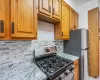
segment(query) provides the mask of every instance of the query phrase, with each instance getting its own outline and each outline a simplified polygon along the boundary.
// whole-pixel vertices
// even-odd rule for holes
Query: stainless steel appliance
[[[88,67],[87,63],[88,65],[88,60],[87,56],[89,47],[88,46],[88,30],[86,29],[77,29],[79,30],[74,30],[70,32],[70,40],[68,41],[64,41],[64,53],[65,53],[73,55],[80,57],[79,67],[80,69],[79,68],[80,74],[79,72],[80,76],[79,74],[79,80],[89,80],[87,79],[88,75]]]
[[[57,55],[55,54],[57,53],[51,53],[53,54],[49,53],[51,54],[45,54],[41,56],[35,57],[35,62],[37,65],[37,67],[38,65],[40,69],[47,75],[48,79],[46,80],[73,80],[74,76],[73,69],[74,69],[73,66],[73,61],[66,59],[63,58]]]

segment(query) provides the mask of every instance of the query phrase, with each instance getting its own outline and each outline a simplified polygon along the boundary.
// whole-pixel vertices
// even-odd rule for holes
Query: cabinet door
[[[69,39],[69,32],[70,20],[70,16],[69,18],[70,14],[70,9],[68,5],[64,2],[61,4],[63,4],[62,7],[62,39]]]
[[[53,0],[53,9],[52,14],[53,12],[53,18],[60,19],[61,6],[61,0]]]
[[[79,66],[77,66],[74,70],[74,80],[79,80]]]
[[[12,32],[11,37],[29,38],[33,38],[37,36],[33,35],[35,34],[34,31],[35,33],[34,22],[34,8],[33,10],[34,6],[33,8],[34,1],[33,3],[34,0],[11,0],[11,25],[12,27],[11,34]]]
[[[7,7],[9,3],[9,1],[7,0],[0,0],[0,37],[5,37],[5,30],[7,19],[6,15],[8,12],[6,11],[9,11],[5,9],[9,9]]]
[[[51,1],[53,0],[39,0],[39,12],[48,16],[51,16],[51,9],[52,5],[51,7],[52,2]]]
[[[74,29],[78,29],[78,13],[75,12],[75,25]]]
[[[70,30],[74,30],[74,26],[75,22],[74,19],[75,21],[75,13],[73,9],[70,9]]]
[[[89,70],[89,76],[93,77],[94,78],[99,76],[99,67],[100,69],[99,64],[99,35],[98,37],[99,31],[99,8],[95,8],[93,9],[88,11],[88,23],[89,37],[89,51],[88,58],[89,64],[88,62]]]

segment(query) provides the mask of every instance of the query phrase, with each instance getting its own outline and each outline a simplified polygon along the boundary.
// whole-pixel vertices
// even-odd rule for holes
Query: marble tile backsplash
[[[26,70],[26,67],[31,65],[33,61],[33,51],[35,48],[36,54],[36,56],[44,54],[44,47],[51,46],[55,46],[56,44],[57,48],[57,53],[59,53],[63,52],[63,41],[0,41],[0,80],[16,80],[20,80],[20,77],[19,76],[20,72],[18,71],[20,68],[21,65],[21,69],[22,71],[25,67]],[[15,75],[15,77],[16,79],[13,79],[9,79],[13,77],[14,77]],[[16,75],[13,74],[17,73],[17,75]],[[25,75],[23,74],[25,73],[20,74],[23,75]],[[27,74],[25,74],[26,75],[29,74],[28,72]],[[25,65],[27,66],[22,66]],[[22,79],[25,80],[27,79]],[[25,76],[21,76],[23,77]],[[17,77],[18,77],[18,79],[17,79]],[[28,80],[30,80],[29,78]]]
[[[57,53],[59,53],[63,52],[63,41],[0,41],[0,65],[8,63],[14,63],[22,61],[29,61],[29,62],[33,60],[33,51],[35,48],[36,56],[43,54],[44,54],[44,49],[43,48],[48,46],[52,46],[56,45],[57,47]]]

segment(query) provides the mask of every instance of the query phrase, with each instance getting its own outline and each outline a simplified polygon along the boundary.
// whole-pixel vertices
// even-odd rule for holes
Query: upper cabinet
[[[75,27],[76,25],[75,29],[78,29],[78,14],[79,13],[75,12]]]
[[[55,39],[65,40],[69,40],[70,36],[70,30],[72,30],[77,29],[78,25],[78,15],[67,3],[62,0],[0,0],[0,40],[30,40],[37,39],[37,33],[38,23],[38,19],[44,21],[51,23],[53,23],[55,27],[54,31]]]
[[[53,0],[39,0],[38,4],[39,2],[38,6],[39,4],[39,12],[48,16],[51,16],[51,14],[52,2],[51,1]]]
[[[5,29],[7,25],[6,26],[7,22],[7,17],[8,9],[7,11],[8,7],[7,9],[8,5],[8,2],[10,1],[6,0],[0,0],[0,37],[3,38],[5,37]]]
[[[55,27],[55,39],[58,40],[69,40],[70,38],[70,30],[73,30],[78,29],[78,13],[69,6],[66,2],[62,0],[61,4],[62,2],[61,9],[61,22],[57,24],[56,23],[54,29]]]
[[[33,20],[34,16],[34,11],[33,7],[34,9],[33,3],[34,5],[33,0],[11,0],[11,29],[12,27],[11,32],[11,37],[15,37],[28,38],[34,38],[35,37],[34,28],[34,18]]]
[[[52,10],[53,10],[52,12],[53,16],[52,14],[53,18],[59,19],[60,21],[60,17],[61,7],[61,0],[53,0],[52,4],[53,2],[52,7],[53,5]]]
[[[30,40],[35,39],[37,38],[36,33],[37,35],[36,22],[37,18],[33,18],[36,17],[36,13],[34,9],[35,9],[34,4],[34,0],[0,0],[0,40]]]
[[[73,30],[78,29],[78,13],[71,8],[70,9],[70,30]]]
[[[48,22],[55,23],[56,21],[56,23],[59,22],[60,22],[61,16],[60,17],[61,13],[61,0],[37,0],[38,6],[38,14],[39,14],[38,18],[41,20],[47,21]]]
[[[75,18],[75,13],[73,9],[71,7],[70,12],[70,29],[73,30],[75,26],[74,24],[75,20],[74,22]]]
[[[62,39],[67,39],[68,41],[69,37],[69,33],[70,23],[70,7],[64,2],[62,2],[62,19],[61,23],[62,29]]]

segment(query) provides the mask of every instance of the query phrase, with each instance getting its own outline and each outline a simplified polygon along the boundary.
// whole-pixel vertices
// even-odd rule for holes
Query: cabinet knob
[[[76,29],[76,25],[74,25],[74,29]]]
[[[2,20],[0,21],[1,29],[1,33],[4,33],[4,21]]]
[[[37,33],[36,31],[36,35],[37,37]]]
[[[64,73],[67,77],[68,73],[67,72]]]
[[[60,77],[58,77],[58,80],[62,80],[62,78]]]
[[[73,67],[68,70],[72,72],[74,69]]]
[[[55,13],[55,9],[53,7],[53,16]]]
[[[62,35],[63,37],[63,33],[62,31]]]
[[[12,34],[14,34],[14,22],[12,22]]]
[[[49,13],[51,13],[51,6],[49,6]]]

